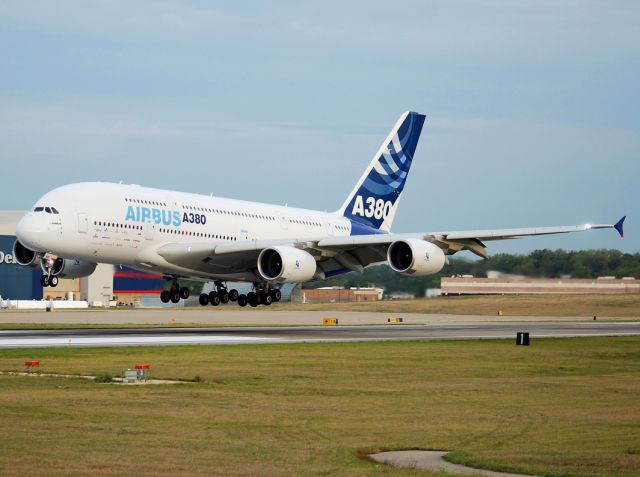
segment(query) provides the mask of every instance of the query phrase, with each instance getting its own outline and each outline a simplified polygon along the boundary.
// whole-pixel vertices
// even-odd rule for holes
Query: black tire
[[[208,296],[210,305],[211,304],[213,304],[212,302],[214,301],[216,296],[218,296],[217,292],[215,290],[210,292],[209,292]]]
[[[180,296],[179,291],[175,290],[172,290],[170,293],[170,301],[173,303],[178,303],[180,300]]]
[[[166,303],[168,303],[170,300],[170,294],[168,290],[163,290],[160,295],[160,298],[161,302]]]
[[[257,294],[253,292],[251,292],[247,295],[248,303],[253,307],[257,307],[259,304],[259,298]]]
[[[181,289],[180,287],[179,294],[180,298],[184,300],[188,299],[190,295],[190,290],[186,287],[182,287]]]
[[[225,290],[221,290],[223,291],[218,292],[218,294],[220,298],[221,303],[223,303],[225,304],[229,302],[230,298],[229,293]]]
[[[273,300],[273,302],[278,302],[281,300],[282,294],[280,290],[278,289],[275,289],[271,290],[270,294]]]
[[[260,303],[267,306],[271,305],[271,304],[273,300],[272,296],[268,293],[262,291],[259,295],[259,299]]]
[[[236,302],[237,301],[239,297],[239,292],[235,289],[233,289],[228,292],[229,294],[229,299],[234,302]]]
[[[218,306],[220,303],[220,298],[218,294],[215,294],[212,299],[211,293],[209,296],[211,306]]]
[[[199,302],[201,306],[207,306],[209,303],[209,298],[208,294],[204,293],[201,293],[199,297]]]
[[[237,302],[240,307],[244,307],[247,305],[248,301],[247,296],[243,294],[239,294],[237,298]]]
[[[51,276],[49,279],[49,286],[52,287],[56,287],[58,284],[58,277],[54,276]]]
[[[42,287],[46,287],[49,286],[49,277],[45,275],[42,275],[40,278],[40,284]]]

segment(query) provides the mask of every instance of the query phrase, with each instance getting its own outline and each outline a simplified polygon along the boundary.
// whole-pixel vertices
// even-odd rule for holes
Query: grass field
[[[45,372],[118,375],[122,369],[140,362],[151,362],[153,377],[191,379],[200,376],[201,383],[131,387],[66,378],[0,376],[0,475],[107,475],[114,474],[163,475],[430,475],[424,472],[389,468],[358,458],[367,452],[408,448],[455,450],[454,458],[474,464],[553,476],[637,476],[640,468],[640,337],[534,340],[531,347],[517,347],[510,341],[338,343],[269,345],[21,350],[0,350],[0,370],[21,370],[24,359],[40,359]]]
[[[476,315],[484,315],[495,316],[500,309],[507,316],[586,316],[640,318],[640,296],[636,294],[620,295],[603,295],[591,294],[589,295],[502,295],[480,296],[452,296],[411,300],[350,303],[325,303],[309,304],[287,303],[272,305],[270,309],[296,310],[341,311],[371,311],[395,313],[414,313]]]

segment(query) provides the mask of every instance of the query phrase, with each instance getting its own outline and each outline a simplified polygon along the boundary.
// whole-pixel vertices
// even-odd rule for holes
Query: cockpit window
[[[50,214],[51,212],[52,214],[51,209],[50,207],[45,207],[45,212]]]
[[[52,207],[51,208],[51,209],[54,215],[55,214],[59,214],[58,210],[56,208]]]
[[[42,207],[35,207],[34,210],[34,212],[41,212],[45,209]]]

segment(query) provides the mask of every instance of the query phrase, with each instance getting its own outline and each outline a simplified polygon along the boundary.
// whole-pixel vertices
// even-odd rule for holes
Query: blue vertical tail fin
[[[425,120],[425,116],[415,112],[405,112],[399,119],[382,145],[347,199],[337,213],[344,216],[359,225],[363,225],[384,231],[389,231],[408,175],[421,131]]]

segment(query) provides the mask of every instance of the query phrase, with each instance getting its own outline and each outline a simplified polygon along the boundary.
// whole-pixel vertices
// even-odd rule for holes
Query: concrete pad
[[[95,380],[96,376],[86,375],[75,375],[52,373],[41,373],[36,371],[31,373],[25,372],[12,372],[0,371],[0,375],[31,377],[45,377],[68,378],[77,378],[91,380]],[[193,384],[193,381],[182,381],[158,379],[150,378],[146,380],[131,382],[127,382],[121,377],[112,377],[113,381],[110,383],[98,383],[102,384],[135,385],[147,385],[170,384]]]
[[[379,463],[404,468],[413,468],[426,470],[434,472],[445,472],[453,474],[476,475],[495,477],[528,477],[522,474],[505,473],[473,468],[448,462],[443,457],[448,453],[444,451],[406,450],[408,451],[397,451],[383,452],[375,454],[369,454],[370,458]]]

